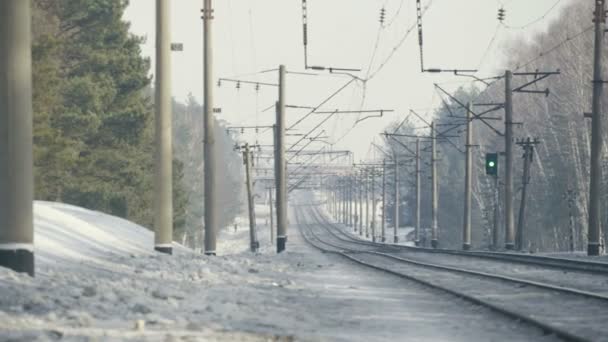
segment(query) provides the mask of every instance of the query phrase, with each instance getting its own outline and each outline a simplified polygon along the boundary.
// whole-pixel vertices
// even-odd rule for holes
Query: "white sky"
[[[539,19],[557,2],[556,7],[543,19],[525,29],[500,28],[495,42],[486,57],[478,75],[485,76],[504,70],[501,44],[520,36],[543,30],[571,0],[423,0],[423,6],[432,3],[424,17],[425,67],[476,69],[496,31],[498,9],[503,4],[507,12],[506,25],[521,26]],[[214,27],[214,80],[220,77],[232,77],[275,68],[284,63],[289,71],[304,72],[301,0],[216,0]],[[362,69],[358,76],[366,77],[379,28],[379,12],[384,5],[387,11],[386,27],[382,31],[372,71],[378,68],[416,20],[416,0],[308,0],[309,32],[309,64]],[[331,119],[323,126],[332,141],[340,140],[334,148],[354,150],[356,160],[372,157],[371,140],[380,141],[380,134],[389,123],[403,119],[410,108],[419,109],[424,113],[426,108],[439,105],[439,99],[435,94],[433,83],[445,84],[448,90],[453,90],[470,79],[446,74],[420,74],[417,32],[415,28],[386,65],[367,85],[367,92],[363,109],[393,109],[395,113],[362,121],[352,129],[357,115],[345,115]],[[173,41],[184,43],[184,52],[173,53],[173,95],[182,101],[190,92],[202,103],[202,22],[200,15],[202,0],[171,0]],[[236,125],[269,125],[274,123],[274,109],[261,112],[277,100],[277,88],[262,87],[257,94],[252,85],[244,85],[237,91],[234,84],[225,83],[215,90],[215,107],[223,108],[219,118]],[[287,105],[315,106],[349,79],[331,76],[310,77],[291,74],[287,78]],[[132,33],[148,37],[142,52],[154,60],[154,40],[155,0],[132,0],[124,18],[132,22]],[[326,110],[359,109],[362,103],[362,87],[360,83],[352,85],[322,108]],[[240,78],[262,82],[277,83],[276,72]],[[314,115],[299,126],[300,132],[306,132],[323,119],[323,115]],[[269,133],[257,136],[253,132],[244,136],[249,142],[269,143],[273,140]],[[294,122],[308,111],[289,108],[287,115],[288,124]],[[323,144],[315,143],[309,147],[318,150]]]

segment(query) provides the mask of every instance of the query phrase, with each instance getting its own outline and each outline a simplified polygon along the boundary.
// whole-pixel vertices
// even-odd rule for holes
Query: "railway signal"
[[[496,176],[498,173],[498,154],[496,153],[486,153],[486,163],[485,161],[486,173],[488,175],[492,175]]]

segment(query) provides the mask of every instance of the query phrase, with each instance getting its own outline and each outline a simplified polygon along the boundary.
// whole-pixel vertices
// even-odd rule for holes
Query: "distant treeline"
[[[143,40],[129,32],[129,23],[122,19],[128,0],[33,0],[33,47],[35,182],[37,199],[69,203],[123,217],[151,228],[153,221],[153,202],[154,114],[149,59],[142,57],[140,46]],[[202,153],[200,128],[192,125],[202,113],[200,106],[191,99],[187,105],[175,103],[174,108],[175,143],[174,178],[174,210],[175,240],[183,239],[187,230],[191,235],[202,227],[203,207],[202,187],[197,181],[202,178]],[[218,141],[218,149],[226,152],[220,161],[227,170],[224,185],[231,190],[223,192],[226,204],[221,223],[228,223],[238,211],[240,186],[238,155],[230,153],[233,143],[227,137]],[[224,131],[217,124],[218,136]]]
[[[568,250],[572,227],[577,249],[582,250],[587,241],[587,230],[589,182],[590,122],[582,114],[591,110],[593,53],[593,30],[588,29],[592,24],[594,2],[577,0],[564,9],[560,17],[550,24],[546,32],[509,42],[503,49],[507,58],[505,63],[515,71],[550,71],[561,70],[561,75],[553,76],[539,84],[537,90],[551,89],[548,97],[537,94],[514,94],[514,121],[523,123],[514,127],[514,138],[539,138],[541,143],[536,149],[531,170],[523,248],[534,251]],[[444,246],[459,247],[461,243],[464,187],[464,155],[446,142],[439,142],[439,216],[440,236]],[[485,152],[504,152],[504,137],[499,136],[478,120],[474,122],[474,144],[481,146],[473,149],[475,170],[473,174],[473,238],[476,246],[488,246],[495,190],[492,177],[485,175],[484,162]],[[477,83],[483,89],[482,93],[476,88],[460,88],[455,95],[463,104],[472,99],[479,103],[504,103],[504,82],[500,80],[487,87]],[[430,207],[429,154],[424,152],[422,209],[423,227],[430,227]],[[521,194],[523,151],[518,145],[514,148],[514,208],[516,225]],[[446,100],[446,105],[434,113],[436,123],[442,124],[460,121],[451,116],[465,116],[464,112],[455,101]],[[406,206],[402,223],[412,224],[413,194],[411,184],[403,182],[402,192]],[[420,127],[420,122],[413,121],[399,128],[402,133],[428,134],[412,127]],[[503,110],[487,115],[501,119],[489,122],[500,131],[504,131]],[[608,213],[607,180],[604,176],[601,213]],[[451,131],[450,136],[459,134],[461,138],[451,139],[464,150],[464,135],[462,129]],[[516,76],[513,87],[532,81],[533,77]],[[608,138],[604,136],[603,160],[607,160]],[[410,171],[403,170],[402,179],[412,180]],[[505,161],[501,157],[498,170],[502,176]],[[602,227],[607,227],[608,215],[602,214]],[[389,142],[395,150],[403,150],[397,143]],[[608,175],[608,164],[603,163],[603,174]],[[500,241],[504,240],[504,228],[500,227]],[[504,201],[501,187],[500,205],[503,210]],[[608,108],[605,96],[602,108]],[[608,123],[604,122],[604,131],[608,130]],[[477,113],[487,109],[477,107]],[[449,126],[440,126],[442,131]],[[501,224],[505,221],[501,213]]]

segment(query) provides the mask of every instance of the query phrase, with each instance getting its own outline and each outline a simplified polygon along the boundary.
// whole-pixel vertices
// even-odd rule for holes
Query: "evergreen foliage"
[[[33,0],[33,48],[35,189],[37,199],[69,203],[123,217],[148,227],[153,225],[153,206],[154,118],[149,59],[142,57],[140,45],[143,40],[129,32],[129,23],[121,19],[129,1],[121,0]],[[187,212],[188,202],[194,200],[193,190],[183,182],[194,171],[202,178],[202,172],[187,169],[190,165],[174,160],[174,217],[175,237],[181,237],[186,228],[188,214],[202,217],[202,212]],[[202,195],[195,199],[202,203]]]

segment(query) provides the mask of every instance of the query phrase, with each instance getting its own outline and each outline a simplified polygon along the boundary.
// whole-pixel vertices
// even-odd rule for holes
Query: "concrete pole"
[[[469,101],[467,111],[466,139],[465,174],[464,204],[463,227],[463,250],[469,250],[471,247],[471,197],[472,175],[472,125],[472,103]]]
[[[344,192],[343,181],[344,180],[340,179],[338,185],[338,221],[339,223],[343,223],[344,211]]]
[[[354,208],[354,200],[353,196],[354,188],[354,175],[353,175],[349,177],[349,225],[353,227],[354,221],[354,214],[353,216]]]
[[[337,182],[335,186],[334,184],[334,188],[332,193],[333,195],[332,216],[337,223],[338,219],[338,195],[337,196],[338,191]]]
[[[248,211],[250,234],[250,246],[251,252],[257,252],[259,244],[257,240],[256,228],[255,213],[253,192],[253,188],[251,176],[251,154],[249,145],[245,143],[245,150],[243,153],[243,157],[245,166],[246,178],[246,186],[248,205]]]
[[[275,239],[274,223],[273,210],[274,205],[273,202],[273,188],[269,186],[269,204],[270,224],[270,240],[271,244],[274,243]]]
[[[371,198],[372,202],[371,223],[371,227],[372,241],[375,242],[376,240],[376,210],[377,204],[375,190],[376,186],[375,182],[376,174],[376,168],[372,166],[371,173]]]
[[[338,179],[337,192],[337,209],[338,207],[337,214],[337,222],[342,224],[343,220],[343,188],[342,183],[343,183],[342,179]]]
[[[30,1],[22,0],[2,0],[0,4],[0,266],[5,267],[34,276],[33,215],[33,182],[32,97],[31,42],[31,24]]]
[[[592,102],[592,129],[590,167],[590,187],[588,241],[587,252],[589,256],[595,256],[600,255],[601,218],[600,211],[600,197],[602,194],[602,183],[603,179],[601,162],[602,162],[603,135],[602,128],[603,123],[601,101],[603,93],[603,73],[602,66],[604,38],[605,8],[605,0],[595,0],[595,36],[594,59],[593,97]]]
[[[361,173],[360,177],[359,188],[359,235],[362,236],[363,232],[363,191],[365,184],[365,173],[364,169],[361,169],[360,173]]]
[[[514,222],[513,221],[514,215],[512,203],[513,183],[513,103],[512,80],[512,71],[506,71],[505,76],[505,160],[505,217],[505,248],[510,250],[514,248],[515,238]]]
[[[528,138],[528,145],[523,145],[524,151],[524,167],[522,181],[522,185],[521,200],[520,204],[517,228],[516,241],[516,246],[518,250],[522,250],[524,246],[524,237],[525,217],[525,213],[527,192],[527,188],[529,184],[530,180],[530,169],[533,157],[534,145],[530,143],[530,138]]]
[[[370,218],[369,214],[370,214],[369,202],[370,186],[370,175],[368,171],[366,169],[365,186],[365,199],[366,203],[365,214],[365,238],[369,238]]]
[[[381,225],[382,232],[381,233],[381,240],[382,242],[386,242],[386,161],[384,158],[383,162],[382,187],[382,207],[381,216],[382,220]]]
[[[344,178],[342,182],[342,223],[345,225],[349,224],[348,223],[348,179]]]
[[[432,222],[431,226],[432,234],[431,244],[433,248],[438,248],[438,221],[437,217],[438,213],[438,204],[437,163],[436,138],[437,140],[435,129],[435,124],[433,121],[431,124],[431,136],[432,152],[431,156],[432,190]]]
[[[204,26],[204,135],[204,215],[205,233],[204,246],[206,255],[216,255],[217,219],[216,172],[217,170],[215,144],[213,105],[213,66],[212,31],[213,10],[212,7],[212,0],[204,0],[203,18]]]
[[[355,170],[354,177],[354,186],[353,191],[354,205],[353,218],[354,218],[353,225],[355,233],[358,229],[358,225],[359,221],[358,215],[359,197],[357,193],[359,185],[358,180],[357,173]]]
[[[393,242],[396,243],[398,242],[399,214],[400,216],[399,203],[400,198],[399,193],[399,159],[396,153],[394,153],[394,159],[395,163],[394,176],[394,219]]]
[[[500,209],[499,205],[500,195],[500,184],[498,174],[494,176],[495,184],[494,210],[493,224],[492,237],[492,249],[494,250],[498,249],[499,241],[498,243],[499,235],[499,231],[500,217],[499,213]]]
[[[420,139],[416,139],[416,166],[415,175],[416,179],[415,184],[416,187],[415,192],[415,225],[415,242],[416,246],[420,246],[420,234],[421,204],[421,168],[420,161],[421,163],[420,144]]]
[[[334,218],[337,224],[338,222],[339,224],[339,190],[340,192],[339,184],[339,180],[336,180],[336,181],[334,185]]]
[[[574,214],[573,210],[575,205],[574,200],[574,192],[570,190],[569,190],[565,193],[567,194],[567,198],[569,210],[569,217],[570,239],[569,243],[570,251],[570,252],[574,252],[576,249],[576,236],[577,236],[575,227]]]
[[[279,70],[279,101],[276,120],[277,132],[277,145],[275,148],[275,159],[277,163],[276,185],[277,217],[277,253],[284,251],[286,247],[287,237],[287,174],[285,156],[285,132],[286,128],[285,119],[285,80],[286,70],[284,65],[280,65]]]
[[[155,250],[167,254],[172,254],[173,214],[172,191],[172,129],[171,62],[170,5],[170,0],[156,0],[156,62],[155,85],[155,150],[154,197],[154,204]]]

